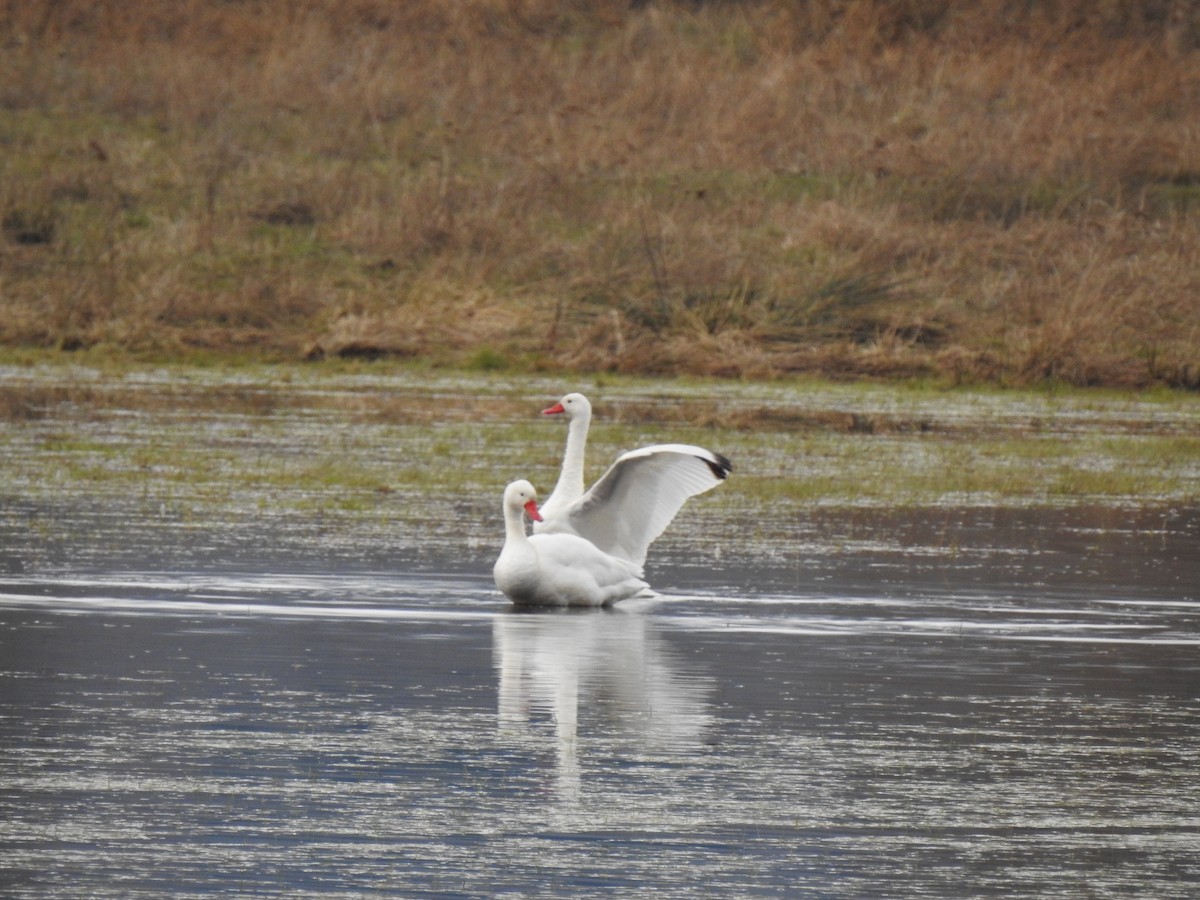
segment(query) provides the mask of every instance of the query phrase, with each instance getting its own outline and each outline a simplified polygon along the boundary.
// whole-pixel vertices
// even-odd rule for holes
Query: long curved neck
[[[561,471],[553,493],[558,500],[570,501],[582,496],[584,489],[584,464],[585,448],[590,422],[590,411],[570,420],[566,444]]]
[[[528,540],[525,527],[522,509],[518,508],[505,508],[506,543],[520,543]]]

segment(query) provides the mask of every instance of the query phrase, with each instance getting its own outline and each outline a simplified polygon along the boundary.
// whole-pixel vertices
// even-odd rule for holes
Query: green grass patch
[[[25,355],[0,361],[10,367],[5,404],[15,412],[0,431],[0,451],[6,459],[0,492],[28,500],[70,497],[77,502],[162,502],[219,520],[223,507],[307,516],[320,512],[373,521],[449,515],[493,516],[506,481],[526,476],[546,495],[557,478],[567,429],[538,412],[567,388],[590,393],[597,411],[588,447],[588,481],[597,478],[620,452],[656,442],[693,443],[723,452],[735,462],[730,482],[698,501],[712,514],[781,522],[819,506],[911,507],[937,505],[1035,506],[1200,503],[1200,406],[1190,395],[1161,393],[1146,399],[1112,393],[1065,391],[1056,393],[948,391],[936,386],[834,385],[812,381],[732,387],[719,381],[659,382],[610,375],[582,385],[486,371],[437,371],[399,365],[332,362],[309,367],[250,364],[231,370],[100,359],[114,368],[57,368]],[[21,412],[23,395],[37,404],[37,415]]]

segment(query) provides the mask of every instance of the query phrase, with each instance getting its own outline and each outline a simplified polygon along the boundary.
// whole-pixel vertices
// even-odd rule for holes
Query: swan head
[[[550,415],[565,414],[569,420],[589,415],[591,411],[590,403],[582,393],[573,392],[564,395],[558,403],[542,411],[544,415]]]
[[[537,498],[536,491],[531,483],[526,480],[519,480],[513,482],[506,487],[504,494],[504,503],[506,511],[510,509],[518,512],[523,509],[533,521],[540,522],[542,518],[537,506]]]

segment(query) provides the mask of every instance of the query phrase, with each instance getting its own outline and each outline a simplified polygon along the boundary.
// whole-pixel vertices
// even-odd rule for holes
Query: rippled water
[[[689,508],[652,551],[647,574],[662,596],[601,612],[514,612],[489,581],[500,528],[493,488],[516,444],[504,421],[442,426],[443,407],[465,420],[458,384],[406,386],[400,379],[338,383],[337,407],[292,401],[259,380],[185,392],[176,377],[122,382],[111,397],[104,376],[83,373],[65,387],[33,377],[9,403],[0,484],[0,896],[18,898],[474,896],[518,895],[1194,897],[1200,883],[1200,512],[1189,499],[1196,475],[1175,446],[1172,486],[1155,503],[1006,508],[946,502],[918,509],[734,502],[736,485]],[[1066,428],[1195,433],[1195,415],[1180,424],[1151,409],[1078,408]],[[780,416],[841,414],[842,401],[759,390]],[[521,462],[543,476],[556,466],[561,434],[549,430],[544,451],[520,444]],[[920,422],[944,409],[894,410],[883,393],[870,414]],[[987,420],[1046,415],[997,398]],[[508,385],[515,422],[537,407]],[[374,390],[369,423],[354,410],[358,391]],[[444,482],[429,459],[462,467]],[[738,459],[746,479],[763,459]],[[740,387],[724,386],[718,399],[732,404]]]
[[[851,521],[836,552],[818,544],[797,553],[815,580],[802,587],[794,562],[724,567],[722,586],[706,585],[694,567],[660,568],[658,600],[628,603],[611,612],[517,613],[475,572],[17,574],[0,579],[0,844],[6,897],[494,895],[652,891],[665,895],[1191,897],[1200,881],[1200,605],[1194,591],[1196,517],[1107,541],[1082,520],[1038,539],[1032,521],[998,532],[994,515],[949,556],[854,542]],[[940,523],[910,524],[907,549],[921,548]]]

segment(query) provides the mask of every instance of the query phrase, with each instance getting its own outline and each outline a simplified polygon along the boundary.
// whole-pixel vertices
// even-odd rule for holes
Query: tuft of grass
[[[470,369],[486,372],[496,372],[508,369],[511,365],[509,358],[502,353],[490,347],[482,347],[470,358],[469,365]]]

